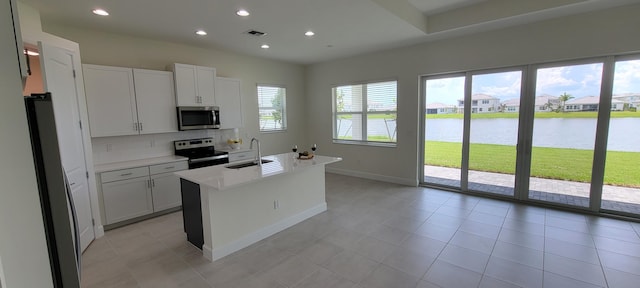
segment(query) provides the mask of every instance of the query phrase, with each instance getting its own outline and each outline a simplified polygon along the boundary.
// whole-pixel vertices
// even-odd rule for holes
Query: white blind
[[[257,91],[259,111],[260,131],[267,131],[282,130],[286,129],[286,89],[281,87],[271,86],[258,86]]]
[[[390,81],[388,82],[371,83],[366,85],[367,89],[367,111],[397,111],[397,81]]]

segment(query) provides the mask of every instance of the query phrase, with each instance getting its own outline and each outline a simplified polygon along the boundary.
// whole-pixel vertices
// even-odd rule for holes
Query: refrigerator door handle
[[[71,212],[73,220],[73,230],[75,237],[75,250],[77,267],[78,279],[81,279],[82,267],[82,260],[81,249],[79,228],[77,215],[73,198],[71,193],[71,189],[66,171],[65,172],[64,167],[62,167],[63,175],[64,173],[65,190],[67,198],[70,204]]]

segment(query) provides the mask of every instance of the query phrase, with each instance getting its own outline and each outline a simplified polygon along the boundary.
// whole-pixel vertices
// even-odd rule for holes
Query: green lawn
[[[580,182],[590,182],[593,152],[589,150],[575,149],[534,147],[532,153],[532,166],[531,173],[534,177],[566,180]],[[470,144],[469,166],[471,170],[515,174],[516,151],[515,146],[483,144]],[[609,151],[607,155],[607,159],[604,183],[613,185],[640,188],[640,153]],[[425,149],[425,164],[430,165],[460,168],[462,143],[431,141],[427,141]]]
[[[549,112],[535,112],[535,118],[597,118],[597,112],[567,112],[563,113]],[[481,119],[504,118],[518,118],[520,113],[511,113],[507,112],[503,113],[498,112],[496,113],[471,113],[471,119]],[[463,113],[454,113],[452,114],[426,114],[426,119],[463,119]],[[622,111],[611,111],[611,118],[617,118],[640,117],[640,112]]]

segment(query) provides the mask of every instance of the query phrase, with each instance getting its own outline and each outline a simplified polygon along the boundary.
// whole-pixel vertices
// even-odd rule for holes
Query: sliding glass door
[[[424,182],[434,185],[461,188],[461,172],[463,129],[463,108],[459,103],[464,100],[465,90],[465,75],[452,75],[445,77],[431,77],[423,81],[423,90],[425,94],[424,119],[424,174]]]
[[[471,106],[470,120],[468,186],[468,190],[511,196],[514,195],[517,139],[518,135],[520,107],[522,70],[513,71],[497,72],[472,75]]]
[[[609,124],[604,179],[604,184],[602,188],[602,209],[617,212],[640,215],[640,89],[640,57],[617,60],[615,64]]]
[[[482,193],[595,211],[604,211],[640,217],[640,103],[640,55],[634,55],[535,65],[524,68],[500,69],[423,77],[421,81],[424,107],[423,130],[423,184],[448,187],[466,192]]]
[[[535,101],[530,173],[528,198],[540,201],[545,201],[564,205],[590,207],[590,188],[598,111],[600,100],[603,62],[592,63],[538,68],[536,72]]]

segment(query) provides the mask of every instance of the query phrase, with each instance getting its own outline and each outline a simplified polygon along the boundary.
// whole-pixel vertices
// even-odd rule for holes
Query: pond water
[[[594,149],[595,133],[597,119],[593,118],[535,118],[533,136],[533,147],[541,147],[587,149]],[[495,119],[471,119],[471,143],[495,144],[504,145],[517,145],[518,119],[503,118]],[[608,151],[617,151],[640,152],[640,118],[611,118],[608,145]],[[463,119],[427,119],[425,139],[433,141],[462,142]]]

